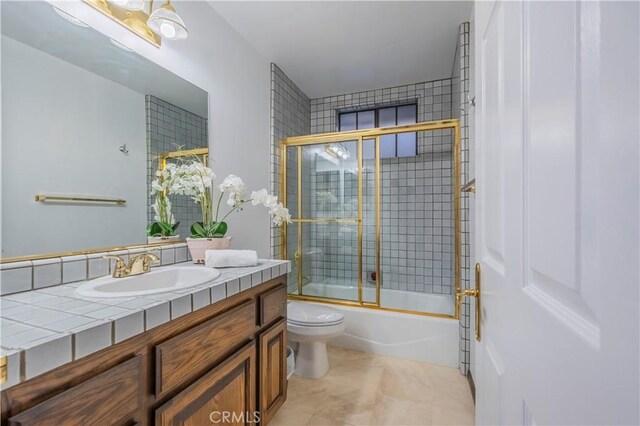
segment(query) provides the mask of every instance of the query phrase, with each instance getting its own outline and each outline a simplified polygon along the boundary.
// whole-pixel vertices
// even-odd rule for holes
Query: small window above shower
[[[404,105],[389,106],[350,112],[340,112],[338,115],[338,131],[369,129],[367,128],[390,127],[413,124],[417,123],[417,104],[402,104]],[[417,133],[401,133],[403,134],[384,135],[380,137],[380,159],[393,158],[413,157],[417,156]],[[374,159],[374,144],[363,144],[363,159]]]

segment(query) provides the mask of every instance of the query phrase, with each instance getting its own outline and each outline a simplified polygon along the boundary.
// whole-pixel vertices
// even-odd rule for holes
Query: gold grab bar
[[[474,193],[476,192],[476,188],[475,181],[476,183],[475,177],[461,188],[461,192],[470,192]]]
[[[475,268],[475,289],[456,290],[456,298],[457,310],[459,311],[461,302],[463,297],[474,297],[476,305],[475,308],[475,336],[477,341],[480,341],[481,337],[481,311],[482,307],[481,300],[481,268],[480,263],[476,263]]]
[[[81,202],[104,203],[111,203],[119,205],[123,205],[126,204],[126,200],[117,198],[118,199],[100,198],[87,197],[69,196],[54,196],[48,195],[38,194],[34,197],[36,202],[58,201],[73,202]]]

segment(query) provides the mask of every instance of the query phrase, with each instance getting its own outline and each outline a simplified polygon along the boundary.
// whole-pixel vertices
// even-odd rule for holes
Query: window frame
[[[381,109],[394,108],[395,110],[395,126],[398,126],[398,108],[409,106],[415,106],[415,120],[414,124],[418,123],[418,101],[390,105],[359,109],[356,109],[352,111],[338,111],[337,127],[338,131],[341,131],[342,115],[355,114],[356,130],[360,130],[358,120],[359,122],[358,113],[374,111],[374,128],[379,128],[379,113]],[[394,144],[395,148],[395,155],[392,157],[381,157],[381,159],[392,158],[411,158],[411,156],[398,157],[398,135],[395,133],[395,140]],[[416,132],[415,153],[414,157],[418,157],[418,140]]]

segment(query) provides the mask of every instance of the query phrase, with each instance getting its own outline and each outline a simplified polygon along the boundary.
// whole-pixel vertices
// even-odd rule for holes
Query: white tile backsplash
[[[62,284],[62,263],[60,258],[55,259],[51,259],[37,260],[33,261],[33,266],[34,270],[33,275],[34,285],[34,289]]]
[[[115,269],[115,260],[104,259],[103,256],[107,254],[120,256],[126,263],[134,255],[150,251],[160,257],[163,265],[186,262],[190,260],[186,243],[177,243],[159,247],[140,247],[131,249],[84,255],[76,255],[40,260],[16,262],[0,264],[0,295],[8,295],[28,291],[34,289],[51,289],[61,284],[78,283],[89,279],[93,279],[108,275]],[[161,264],[153,264],[154,268]]]
[[[176,261],[176,257],[175,255],[176,251],[173,247],[165,249],[164,248],[159,252],[161,253],[159,257],[161,258],[161,262],[163,266],[168,265],[174,264]]]
[[[87,279],[87,257],[83,255],[81,256],[71,256],[62,258],[62,277],[63,283],[68,283],[80,281],[83,281]]]
[[[0,294],[4,296],[9,294],[31,290],[32,288],[32,280],[33,270],[30,262],[28,262],[28,266],[12,269],[2,269],[0,272]]]
[[[107,275],[110,273],[110,262],[108,259],[104,259],[105,253],[98,253],[94,254],[88,255],[88,274],[87,278],[92,279]]]

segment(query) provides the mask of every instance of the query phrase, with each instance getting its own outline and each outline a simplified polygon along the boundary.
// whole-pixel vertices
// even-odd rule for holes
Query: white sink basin
[[[139,296],[173,291],[206,284],[212,282],[222,274],[219,270],[212,268],[206,268],[202,266],[175,266],[155,269],[143,274],[124,278],[115,278],[108,276],[89,281],[79,287],[75,291],[75,295],[85,297],[92,297],[109,298]]]

